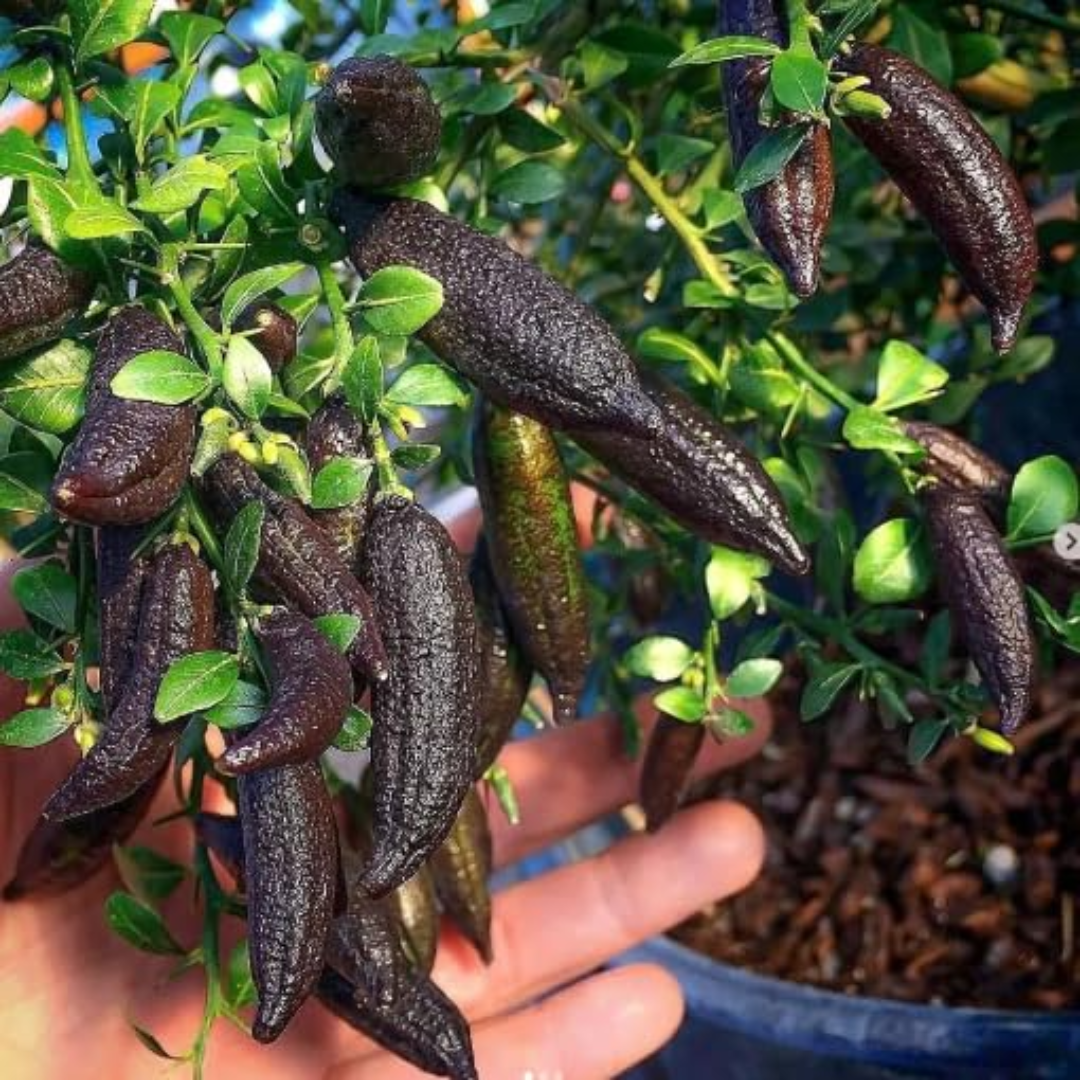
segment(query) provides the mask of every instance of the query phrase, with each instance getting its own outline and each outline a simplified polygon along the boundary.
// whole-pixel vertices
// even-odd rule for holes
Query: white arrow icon
[[[1067,523],[1059,528],[1055,534],[1053,544],[1056,554],[1061,558],[1068,561],[1080,561],[1080,523]]]

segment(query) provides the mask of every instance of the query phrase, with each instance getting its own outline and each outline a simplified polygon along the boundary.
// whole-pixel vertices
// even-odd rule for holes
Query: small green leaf
[[[370,739],[373,723],[372,719],[368,713],[358,706],[352,705],[347,715],[346,719],[333,744],[336,749],[346,752],[355,752],[367,749]]]
[[[64,231],[72,238],[83,240],[94,240],[147,231],[145,226],[132,214],[119,204],[105,201],[73,209],[64,222]]]
[[[317,628],[338,651],[345,655],[361,628],[363,622],[357,615],[343,613],[320,616],[313,620]]]
[[[599,89],[624,73],[629,68],[629,61],[625,54],[607,48],[595,42],[586,40],[578,51],[585,88],[591,91]]]
[[[811,722],[818,719],[830,710],[839,696],[861,669],[859,665],[844,663],[831,663],[817,665],[813,670],[803,692],[800,705],[800,714],[803,722]]]
[[[185,867],[150,848],[136,845],[129,847],[115,847],[114,852],[124,884],[134,896],[147,902],[161,901],[172,895],[188,875]]]
[[[504,140],[514,148],[528,154],[545,153],[565,145],[565,139],[556,131],[537,120],[524,109],[516,108],[505,111],[499,118],[499,127]]]
[[[53,66],[45,56],[38,56],[26,62],[12,66],[7,73],[11,88],[18,94],[31,101],[40,103],[47,102],[53,93],[55,81]]]
[[[20,629],[0,633],[0,670],[16,679],[23,680],[41,679],[62,672],[67,666],[60,656],[44,641],[31,631]]]
[[[653,636],[640,641],[627,651],[624,657],[624,662],[633,674],[660,682],[669,682],[680,678],[694,660],[695,652],[691,647],[678,638],[669,636]]]
[[[140,1043],[153,1055],[163,1060],[178,1062],[186,1061],[187,1057],[170,1054],[156,1037],[149,1031],[131,1022],[132,1031]]]
[[[820,115],[828,88],[828,68],[811,52],[805,52],[789,49],[775,58],[771,68],[771,87],[778,103],[787,109],[803,115]]]
[[[526,205],[536,205],[560,198],[565,194],[567,183],[564,172],[548,162],[532,159],[519,162],[497,175],[490,185],[491,193],[510,202]]]
[[[18,421],[36,430],[58,435],[64,434],[76,426],[82,418],[85,400],[85,387],[91,363],[91,352],[75,341],[63,340],[43,350],[16,359],[0,373],[0,406]]]
[[[365,335],[357,344],[345,367],[342,377],[342,383],[349,405],[365,424],[371,424],[376,418],[380,401],[382,400],[384,375],[378,339],[371,335]]]
[[[929,758],[950,726],[947,720],[939,718],[926,718],[915,723],[910,730],[907,745],[907,755],[909,763],[914,766],[922,763]]]
[[[266,359],[247,337],[235,336],[230,339],[222,374],[222,384],[227,394],[245,416],[255,420],[261,417],[267,406],[272,390],[273,374]]]
[[[71,18],[72,36],[76,45],[76,61],[80,63],[132,41],[148,27],[155,0],[68,0],[67,9]]]
[[[518,90],[514,85],[500,82],[484,82],[467,86],[463,91],[455,96],[452,104],[458,111],[480,116],[494,116],[504,111],[516,101]]]
[[[854,449],[909,454],[920,454],[921,449],[918,443],[904,435],[899,422],[893,417],[875,408],[860,406],[848,412],[843,428],[843,436]]]
[[[76,578],[53,561],[19,569],[11,579],[11,589],[15,598],[26,613],[41,620],[50,626],[68,633],[74,633],[78,587]]]
[[[250,272],[237,279],[226,289],[221,306],[221,317],[223,326],[230,327],[237,317],[258,298],[282,286],[306,268],[303,263],[295,262],[271,266]]]
[[[253,500],[241,508],[230,525],[224,543],[225,574],[234,592],[240,595],[246,589],[258,562],[265,509],[262,503]]]
[[[1018,472],[1014,481],[1008,513],[1008,538],[1010,543],[1049,536],[1063,525],[1077,518],[1080,493],[1075,472],[1062,458],[1050,455],[1028,462]]]
[[[221,702],[235,686],[239,677],[239,665],[236,657],[230,653],[215,650],[189,654],[174,662],[167,671],[159,687],[155,703],[154,715],[157,722],[166,723],[195,712],[209,709]]]
[[[203,48],[219,33],[224,29],[224,24],[218,19],[200,13],[168,11],[161,14],[157,26],[168,43],[172,59],[181,68],[192,65],[197,59]]]
[[[59,710],[51,708],[33,708],[18,713],[0,725],[0,745],[23,748],[32,748],[41,746],[53,740],[69,728],[72,722],[69,716]]]
[[[212,383],[210,377],[191,360],[184,356],[167,350],[155,350],[138,355],[127,363],[112,380],[111,389],[118,397],[168,404],[180,404],[197,398],[209,389]]]
[[[160,916],[155,910],[135,897],[125,892],[115,892],[107,899],[105,911],[107,923],[113,932],[141,951],[161,955],[183,955],[184,950],[172,937]]]
[[[163,215],[179,212],[193,206],[206,190],[222,190],[228,186],[229,174],[222,166],[198,154],[182,161],[156,180],[148,192],[132,204],[133,208],[148,213]]]
[[[437,364],[418,364],[406,370],[396,381],[386,394],[386,400],[399,404],[413,406],[462,406],[468,401],[469,391],[449,370]]]
[[[710,65],[731,60],[753,57],[767,57],[779,55],[781,48],[773,42],[757,37],[732,35],[705,41],[679,56],[669,66],[673,68],[692,65]]]
[[[706,704],[699,693],[687,687],[677,686],[663,690],[654,697],[653,702],[656,708],[663,714],[686,723],[698,723],[705,717],[707,711]]]
[[[809,134],[810,126],[805,123],[784,126],[768,134],[758,142],[744,160],[735,178],[733,186],[737,192],[744,195],[776,178],[796,154]]]
[[[370,326],[376,333],[388,335],[410,335],[417,332],[441,310],[443,302],[443,291],[441,282],[411,267],[391,266],[378,271],[366,280],[360,290],[359,304]]]
[[[48,162],[43,151],[32,138],[20,129],[15,127],[10,127],[0,134],[0,175],[16,179],[27,179],[31,177],[38,177],[56,181],[60,174],[54,165]]]
[[[869,603],[880,604],[904,603],[922,595],[928,587],[932,576],[931,562],[923,531],[912,519],[901,518],[891,520],[874,529],[861,544],[854,561],[854,586],[858,594]]]
[[[352,458],[338,458],[328,462],[314,477],[312,488],[311,507],[317,510],[337,509],[354,505],[363,497],[368,487],[373,469],[372,463]]]
[[[133,79],[118,85],[101,85],[94,103],[96,111],[110,110],[127,123],[127,130],[133,144],[137,161],[141,164],[145,161],[148,142],[166,118],[179,104],[183,95],[180,87],[170,82],[145,79]]]
[[[266,708],[266,696],[261,686],[240,679],[220,702],[205,711],[205,720],[223,730],[230,730],[248,726],[258,722]]]
[[[902,341],[890,341],[885,347],[879,368],[877,394],[873,407],[884,412],[894,411],[927,401],[938,395],[950,380],[948,371],[925,356],[913,347]]]
[[[657,163],[659,175],[664,176],[682,172],[695,162],[713,153],[716,148],[715,143],[703,139],[668,133],[661,133],[657,140]]]
[[[435,444],[407,443],[395,447],[391,455],[393,463],[400,469],[413,472],[418,471],[426,467],[436,460],[441,454],[441,447]]]
[[[753,594],[755,582],[769,574],[771,569],[769,562],[757,556],[718,547],[713,552],[706,569],[705,582],[712,612],[716,620],[723,620],[732,616],[742,609]]]
[[[783,672],[783,665],[779,660],[768,658],[745,660],[730,673],[726,683],[726,690],[732,697],[745,699],[761,697],[769,693],[779,680]]]

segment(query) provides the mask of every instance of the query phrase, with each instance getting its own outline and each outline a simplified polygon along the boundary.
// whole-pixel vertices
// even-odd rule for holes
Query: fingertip
[[[759,820],[748,808],[737,802],[726,800],[700,803],[680,813],[669,827],[671,831],[682,830],[682,835],[673,838],[689,860],[714,879],[718,890],[715,898],[741,891],[751,884],[761,871],[764,864],[767,843],[764,830]]]

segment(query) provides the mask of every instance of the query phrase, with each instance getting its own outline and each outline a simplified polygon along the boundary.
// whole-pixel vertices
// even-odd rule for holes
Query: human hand
[[[675,981],[658,967],[638,966],[589,975],[610,957],[749,883],[760,867],[764,844],[759,826],[747,811],[731,803],[712,803],[691,808],[655,837],[633,836],[598,856],[506,889],[495,897],[493,932],[496,962],[486,969],[452,927],[443,929],[435,977],[472,1019],[480,1075],[486,1080],[524,1076],[585,1080],[615,1075],[661,1046],[677,1029],[683,1005]],[[65,897],[24,901],[0,907],[0,1055],[5,1075],[22,1080],[69,1080],[104,1076],[124,1080],[158,1075],[169,1067],[142,1048],[129,1028],[132,1021],[149,1030],[173,1053],[182,1052],[198,1029],[203,1009],[201,968],[174,977],[175,960],[139,953],[109,933],[102,914],[103,900],[117,884],[112,869]],[[492,814],[496,864],[505,867],[633,799],[637,768],[622,755],[617,723],[605,717],[507,747],[501,759],[520,798],[522,825],[511,828],[497,811]],[[323,1077],[339,1080],[395,1080],[422,1075],[372,1045],[311,1002],[273,1049],[263,1048],[227,1023],[216,1026],[205,1073],[216,1077]],[[76,754],[69,741],[38,751],[0,750],[0,868],[10,877],[19,848],[48,795],[72,764]],[[187,823],[149,824],[177,809],[174,794],[166,787],[135,839],[185,863],[192,841]],[[193,888],[187,883],[164,905],[169,925],[185,947],[197,942],[200,923]],[[701,773],[732,766],[756,752],[767,733],[768,717],[759,711],[756,734],[738,743],[709,747],[698,766]],[[18,565],[9,564],[0,575],[0,627],[16,626],[19,617],[5,586]],[[21,707],[21,688],[0,682],[0,708],[6,717]]]

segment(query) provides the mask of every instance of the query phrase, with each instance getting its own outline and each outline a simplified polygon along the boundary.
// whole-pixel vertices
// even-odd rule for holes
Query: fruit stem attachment
[[[768,335],[768,339],[784,359],[785,363],[803,379],[828,399],[848,412],[860,408],[860,403],[809,364],[796,349],[792,348],[782,336]]]
[[[171,244],[163,247],[161,257],[163,283],[167,285],[178,310],[187,327],[196,341],[207,363],[209,372],[215,380],[220,380],[224,365],[219,338],[196,309],[180,271],[179,247]]]
[[[97,190],[98,186],[88,149],[82,117],[81,102],[76,92],[71,71],[67,64],[59,63],[56,69],[56,74],[63,111],[63,123],[68,161],[68,176],[92,190]]]
[[[675,232],[690,257],[702,275],[723,297],[734,298],[739,294],[729,275],[705,242],[700,231],[665,190],[662,183],[630,149],[623,146],[599,124],[584,106],[563,92],[563,84],[553,79],[544,79],[543,84],[545,92],[566,118],[579,132],[599,147],[622,161],[631,179]]]

